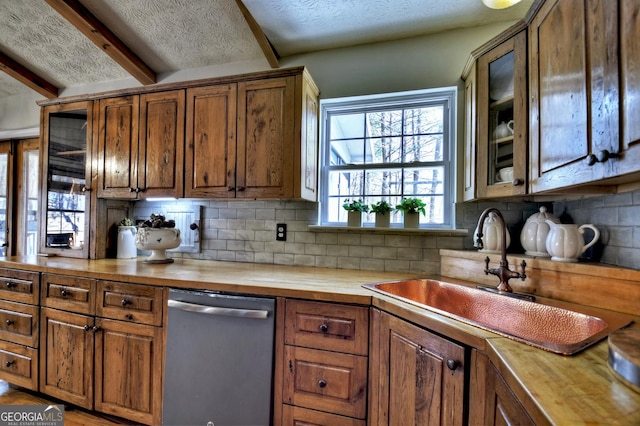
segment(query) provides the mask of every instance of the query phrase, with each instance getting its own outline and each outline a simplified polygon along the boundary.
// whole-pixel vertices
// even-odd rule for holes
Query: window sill
[[[444,229],[422,228],[406,228],[400,227],[378,228],[371,226],[354,227],[342,226],[333,226],[309,225],[307,229],[311,232],[340,232],[357,233],[390,234],[413,235],[455,236],[465,236],[470,232],[466,229]]]

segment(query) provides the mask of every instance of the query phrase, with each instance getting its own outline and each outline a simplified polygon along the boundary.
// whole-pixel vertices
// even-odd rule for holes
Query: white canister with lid
[[[118,226],[117,251],[117,258],[122,259],[137,258],[137,249],[135,243],[135,241],[137,230],[136,226]]]
[[[477,251],[484,253],[501,253],[502,245],[502,228],[498,219],[494,212],[490,211],[488,214],[483,225],[483,236],[482,238],[483,248]],[[509,247],[510,243],[510,235],[505,223],[506,241],[506,246]],[[478,228],[477,226],[474,232],[474,242],[477,240]]]
[[[546,241],[550,228],[546,220],[549,220],[554,223],[560,223],[560,220],[552,214],[547,212],[546,207],[541,206],[538,213],[533,214],[527,219],[521,232],[520,239],[522,246],[525,250],[525,254],[533,256],[544,257],[551,257],[546,248]]]

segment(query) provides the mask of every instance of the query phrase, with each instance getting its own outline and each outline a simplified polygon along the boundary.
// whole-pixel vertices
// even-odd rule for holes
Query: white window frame
[[[455,229],[455,223],[456,178],[455,157],[457,118],[457,87],[443,87],[445,88],[430,89],[372,95],[327,99],[320,100],[321,123],[320,130],[320,150],[321,156],[318,225],[323,226],[344,226],[347,222],[328,222],[328,195],[329,171],[333,169],[328,163],[330,156],[329,129],[330,123],[329,116],[333,113],[363,112],[383,108],[406,108],[426,106],[430,104],[444,105],[443,148],[443,161],[420,162],[416,165],[425,167],[436,166],[442,166],[444,170],[445,187],[444,192],[444,220],[442,224],[421,224],[420,229]],[[352,169],[368,169],[367,165],[352,165]],[[397,228],[402,227],[402,223],[391,224],[391,228]],[[348,169],[350,166],[340,166],[341,169]],[[377,165],[369,168],[375,169]]]

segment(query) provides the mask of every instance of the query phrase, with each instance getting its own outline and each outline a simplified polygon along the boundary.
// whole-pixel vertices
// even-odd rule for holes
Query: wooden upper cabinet
[[[228,198],[235,197],[236,120],[237,85],[233,84],[219,85],[187,89],[186,123],[186,143],[185,196],[189,198],[205,197]]]
[[[139,96],[126,96],[125,97],[104,99],[99,101],[99,119],[97,155],[97,174],[98,178],[97,193],[98,198],[137,198],[136,190],[137,186],[136,165],[138,153],[138,132]]]
[[[621,158],[612,162],[618,164],[618,174],[623,174],[640,171],[640,121],[637,117],[640,117],[640,76],[640,35],[640,2],[633,0],[623,0],[619,2],[620,8],[619,14],[620,46],[621,95],[622,99],[621,105],[622,109],[621,144],[619,151]]]
[[[239,82],[186,89],[186,138],[185,197],[237,198],[250,199],[317,199],[318,109],[318,91],[308,74],[301,72],[295,75],[247,80]]]
[[[293,197],[294,173],[294,158],[300,158],[300,143],[294,143],[294,100],[295,80],[292,76],[238,83],[238,123],[236,178],[235,190],[237,198],[289,198]]]
[[[479,57],[477,64],[477,125],[476,192],[477,198],[490,198],[526,194],[528,127],[527,88],[527,31],[521,31]],[[513,179],[506,180],[500,179],[498,174],[500,169],[513,167]],[[471,193],[465,192],[465,199],[470,199]],[[465,178],[465,188],[469,185]],[[474,101],[468,98],[467,102]]]
[[[477,136],[477,83],[476,72],[477,68],[475,62],[465,80],[465,88],[464,92],[465,100],[464,150],[463,187],[463,198],[465,202],[476,199],[476,180]]]
[[[154,93],[140,95],[140,108],[139,145],[137,171],[137,186],[145,197],[173,197],[178,198],[183,196],[184,164],[185,108],[185,94],[183,90]]]
[[[184,136],[184,90],[172,91],[105,99],[99,100],[99,129],[97,155],[98,198],[134,199],[152,196],[162,196],[181,197],[183,192]]]
[[[530,24],[530,67],[531,99],[530,108],[531,130],[531,167],[530,186],[533,193],[593,182],[608,176],[609,172],[596,159],[602,151],[617,152],[616,144],[619,137],[619,116],[617,26],[617,2],[585,0],[567,2],[555,0],[545,2]]]

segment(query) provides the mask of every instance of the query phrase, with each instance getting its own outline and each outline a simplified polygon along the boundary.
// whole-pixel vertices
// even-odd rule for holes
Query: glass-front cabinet
[[[527,171],[528,116],[527,101],[527,31],[522,31],[477,58],[477,167],[476,184],[477,198],[491,198],[526,194]]]
[[[65,104],[46,106],[43,111],[41,135],[42,139],[42,172],[40,210],[40,253],[53,254],[71,257],[88,258],[90,214],[90,179],[91,117],[91,102],[77,102]]]

